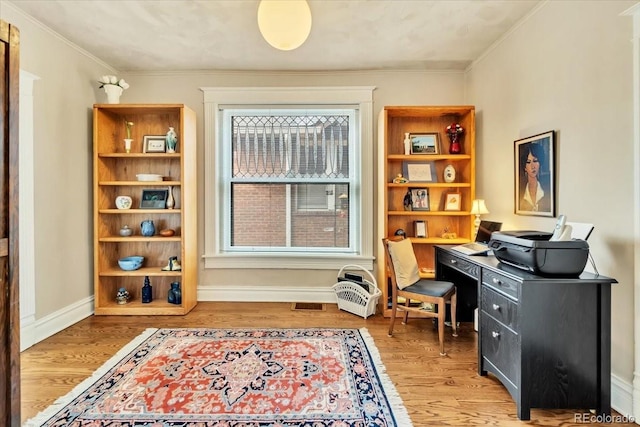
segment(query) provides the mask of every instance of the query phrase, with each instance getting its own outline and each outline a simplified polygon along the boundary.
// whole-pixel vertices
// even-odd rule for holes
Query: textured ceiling
[[[438,1],[420,0],[309,0],[313,22],[309,38],[299,49],[279,52],[262,39],[257,24],[258,0],[141,0],[133,1],[79,0],[10,0],[12,4],[83,49],[120,71],[251,70],[347,70],[380,69],[463,69],[476,59],[541,1],[539,0],[472,0]]]

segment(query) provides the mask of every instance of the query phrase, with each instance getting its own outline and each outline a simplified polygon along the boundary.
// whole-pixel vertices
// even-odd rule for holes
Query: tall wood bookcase
[[[197,232],[196,117],[194,111],[181,104],[96,104],[93,109],[94,231],[94,290],[96,315],[180,315],[188,313],[197,303]],[[175,202],[174,209],[140,209],[142,189],[166,189],[171,186]],[[166,134],[171,125],[178,134],[177,153],[155,152],[143,152],[143,136],[161,136]],[[135,255],[146,257],[141,269],[125,272],[118,266],[118,259]],[[168,292],[172,282],[180,282],[182,300],[180,305],[168,303]],[[141,303],[141,290],[145,276],[149,276],[153,291],[153,302]],[[153,220],[157,234],[150,237],[141,236],[140,225],[143,220]],[[130,196],[133,201],[130,209],[116,209],[115,198],[121,195]],[[131,128],[132,145],[129,153],[125,152],[126,121],[134,122]],[[131,296],[129,302],[121,305],[116,303],[118,288],[125,288]],[[164,181],[138,181],[136,174],[161,174]],[[174,255],[181,265],[181,271],[162,271]],[[125,225],[133,229],[133,236],[121,237],[119,231]],[[176,230],[173,237],[161,237],[157,232],[169,228]]]
[[[392,237],[397,230],[403,230],[412,242],[423,278],[435,278],[434,246],[440,244],[458,244],[472,241],[474,217],[470,213],[472,202],[475,197],[475,108],[471,106],[386,106],[381,112],[379,118],[379,187],[379,237]],[[439,141],[439,154],[404,154],[405,133],[416,134],[437,134]],[[428,182],[393,183],[398,174],[405,174],[406,164],[417,164],[428,164],[434,171],[434,179]],[[378,277],[382,292],[381,302],[383,315],[390,316],[390,292],[388,274],[383,255],[378,257]],[[429,210],[404,210],[404,198],[411,189],[427,189],[429,194]],[[446,133],[446,127],[454,123],[460,124],[464,130],[460,140],[462,147],[461,154],[449,154],[449,140]],[[460,210],[445,210],[446,197],[457,193],[461,197]],[[427,237],[415,237],[415,221],[424,221]],[[447,183],[444,179],[444,171],[449,164],[455,169],[455,182]],[[378,254],[384,253],[380,242]]]

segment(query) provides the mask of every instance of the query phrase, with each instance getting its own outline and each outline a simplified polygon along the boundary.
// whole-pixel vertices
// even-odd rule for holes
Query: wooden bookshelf
[[[380,220],[379,235],[383,237],[391,237],[401,228],[412,242],[423,278],[435,278],[434,246],[441,244],[460,244],[472,241],[473,217],[470,212],[475,193],[475,108],[471,106],[387,106],[380,112],[378,137],[381,156],[379,168],[379,216]],[[404,154],[405,133],[434,133],[438,135],[439,147],[437,154]],[[429,163],[435,170],[435,180],[428,182],[418,182],[394,183],[394,178],[403,173],[405,162]],[[427,189],[429,194],[429,210],[405,210],[403,200],[410,189]],[[378,279],[382,292],[381,302],[384,316],[390,316],[390,292],[387,269],[384,262],[378,262]],[[465,130],[460,139],[462,147],[461,154],[449,154],[449,140],[446,134],[446,128],[453,123],[459,123]],[[458,192],[461,198],[460,211],[445,210],[446,195]],[[418,220],[426,222],[427,237],[415,237],[414,222]],[[444,169],[451,164],[456,172],[455,182],[447,183],[444,179]],[[381,246],[378,253],[383,253]]]
[[[196,121],[194,111],[181,104],[98,104],[93,107],[94,229],[94,303],[96,315],[180,315],[188,313],[196,305],[197,271],[197,230]],[[178,134],[177,153],[143,153],[143,139],[145,135],[161,136],[165,134],[172,125]],[[162,189],[171,187],[175,203],[175,209],[139,209],[142,189]],[[118,265],[118,259],[132,255],[140,255],[146,257],[142,268],[132,271],[124,271]],[[171,282],[180,282],[182,301],[180,305],[167,302]],[[141,290],[145,276],[149,276],[153,291],[153,302],[141,303]],[[148,218],[154,222],[156,235],[147,237],[140,234],[140,223]],[[118,195],[129,195],[133,200],[131,209],[116,209],[115,200]],[[126,153],[124,143],[126,136],[125,120],[133,122],[131,151]],[[117,305],[115,298],[117,292],[123,286],[132,296],[127,304]],[[162,271],[171,256],[177,256],[181,266],[181,271]],[[162,174],[163,181],[138,181],[135,175],[142,173]],[[135,233],[129,237],[119,236],[119,229],[127,224]],[[176,234],[165,238],[157,234],[162,228],[173,228]]]

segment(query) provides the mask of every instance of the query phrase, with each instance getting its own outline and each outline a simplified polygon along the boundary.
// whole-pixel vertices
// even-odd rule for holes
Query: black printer
[[[549,241],[553,233],[526,230],[524,231],[511,231],[493,232],[488,246],[500,262],[543,276],[579,276],[583,271],[587,261],[589,252],[589,246],[585,240],[575,239],[560,241]]]

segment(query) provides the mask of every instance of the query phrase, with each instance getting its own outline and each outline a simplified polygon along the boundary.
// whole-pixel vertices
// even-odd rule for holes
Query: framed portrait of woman
[[[554,130],[514,141],[515,214],[522,215],[556,217],[556,188],[555,157],[555,133]]]

